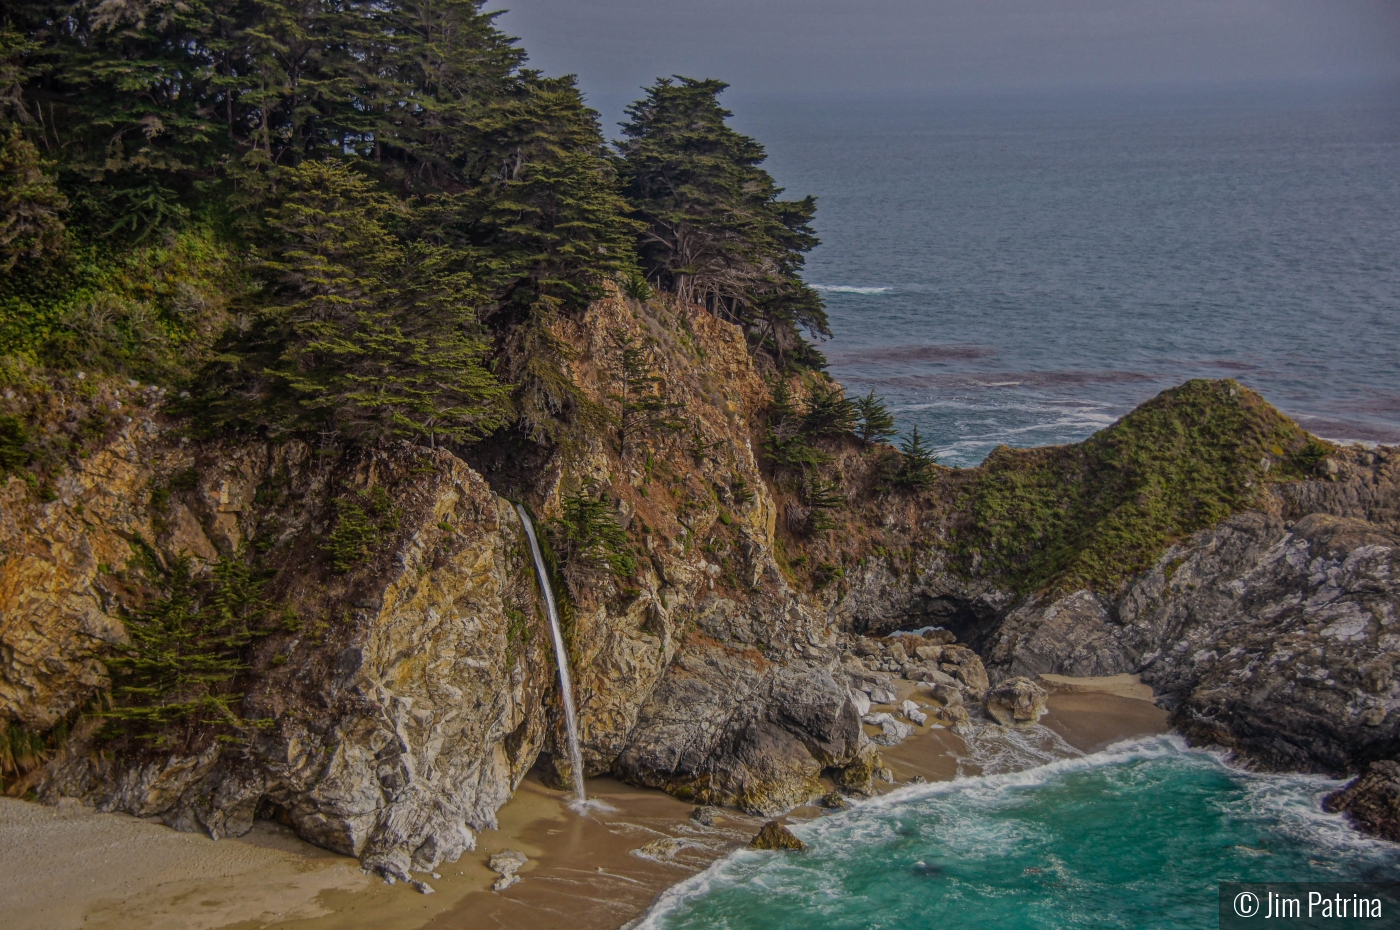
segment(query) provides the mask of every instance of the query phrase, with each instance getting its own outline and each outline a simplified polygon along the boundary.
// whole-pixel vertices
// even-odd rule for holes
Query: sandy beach
[[[355,861],[306,844],[280,825],[260,821],[247,837],[215,841],[123,815],[97,813],[74,803],[55,808],[0,798],[0,870],[6,877],[0,899],[7,926],[28,930],[187,928],[194,930],[280,928],[287,930],[407,930],[420,927],[612,930],[641,915],[659,892],[752,838],[763,819],[723,810],[709,827],[690,819],[694,807],[657,791],[635,788],[605,777],[589,781],[589,796],[599,804],[582,817],[567,808],[567,797],[530,776],[499,814],[499,829],[481,832],[477,848],[429,879],[434,895],[366,875]],[[1094,752],[1116,741],[1166,732],[1166,713],[1151,702],[1151,691],[1130,675],[1101,679],[1046,677],[1050,709],[1040,723],[1073,751]],[[919,727],[914,736],[882,752],[897,785],[918,777],[931,781],[981,773],[968,742],[947,728]],[[529,856],[518,883],[499,893],[490,889],[497,875],[486,867],[491,855],[509,849]],[[793,822],[821,815],[815,807],[790,812]],[[899,696],[921,700],[912,682],[904,682]]]

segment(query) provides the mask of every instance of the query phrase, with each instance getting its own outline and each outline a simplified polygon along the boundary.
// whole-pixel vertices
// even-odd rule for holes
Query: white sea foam
[[[893,287],[883,286],[859,286],[837,285],[825,285],[817,284],[812,286],[814,290],[826,293],[839,293],[869,295],[876,295],[889,293],[893,291]]]
[[[567,806],[576,813],[583,815],[591,812],[608,813],[616,813],[618,809],[607,802],[596,798],[590,798],[583,800],[576,800],[569,802]]]
[[[955,849],[962,860],[1000,854],[998,850],[1042,845],[1055,839],[1027,821],[988,820],[981,812],[1025,802],[1028,792],[1078,772],[1105,767],[1123,767],[1121,779],[1155,777],[1132,769],[1131,763],[1178,758],[1218,764],[1238,778],[1244,797],[1216,802],[1235,808],[1238,814],[1267,821],[1298,842],[1333,853],[1339,862],[1393,849],[1393,845],[1359,834],[1339,815],[1324,813],[1320,800],[1343,783],[1322,776],[1259,774],[1234,767],[1224,752],[1190,748],[1181,737],[1170,735],[1122,741],[1090,755],[1076,754],[1048,730],[1006,731],[986,726],[968,742],[970,756],[992,765],[1027,763],[1050,752],[1066,753],[1065,757],[1013,771],[960,777],[951,781],[903,786],[883,796],[855,803],[848,810],[791,828],[812,847],[875,848],[898,841],[911,828],[927,833],[936,848]],[[664,893],[634,926],[638,930],[660,930],[669,915],[713,893],[744,882],[773,894],[792,893],[812,898],[832,898],[832,906],[839,906],[846,891],[839,874],[806,869],[793,870],[796,860],[740,849]],[[920,821],[918,803],[949,795],[959,798],[958,804],[939,804],[937,819]]]

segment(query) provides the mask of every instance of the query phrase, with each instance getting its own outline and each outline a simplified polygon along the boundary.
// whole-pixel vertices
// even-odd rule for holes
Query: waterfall
[[[516,502],[515,506],[528,539],[539,586],[547,609],[558,666],[562,700],[565,712],[575,803],[581,804],[586,800],[581,753],[578,738],[578,726],[568,659],[556,605],[542,553],[531,518],[523,505]]]

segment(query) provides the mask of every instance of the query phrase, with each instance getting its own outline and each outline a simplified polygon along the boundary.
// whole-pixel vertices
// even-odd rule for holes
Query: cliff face
[[[151,414],[141,413],[111,443],[59,480],[59,499],[38,505],[7,489],[3,618],[7,716],[41,727],[85,702],[104,684],[102,644],[124,642],[123,611],[133,605],[132,564],[144,539],[167,564],[182,554],[208,561],[257,546],[275,569],[267,594],[281,607],[279,624],[255,645],[241,716],[273,722],[236,743],[204,739],[170,753],[137,747],[115,754],[95,738],[98,719],[85,719],[39,783],[41,794],[79,796],[106,810],[121,810],[217,836],[242,834],[260,811],[283,817],[305,838],[401,876],[471,848],[473,830],[486,827],[533,762],[547,733],[543,707],[554,674],[543,635],[513,638],[511,612],[533,609],[535,594],[520,526],[514,512],[459,460],[445,453],[404,449],[329,455],[301,444],[194,447],[180,442]],[[401,517],[367,563],[341,575],[326,569],[319,545],[329,531],[337,498],[368,486],[390,488]],[[150,491],[186,474],[190,486],[153,506]]]
[[[1395,552],[1400,533],[1400,454],[1333,449],[1314,477],[1258,484],[1304,434],[1225,382],[1178,392],[1082,446],[1004,454],[979,469],[940,472],[931,488],[912,492],[883,486],[890,451],[833,439],[828,465],[849,496],[835,531],[804,529],[801,482],[769,467],[756,445],[770,394],[738,330],[699,309],[616,298],[555,326],[564,373],[599,424],[546,459],[524,440],[453,451],[400,446],[354,451],[331,444],[195,442],[162,415],[159,392],[114,384],[82,395],[89,411],[104,409],[108,428],[40,495],[14,477],[0,491],[0,715],[37,733],[75,721],[53,760],[21,782],[44,797],[70,796],[219,836],[243,833],[257,816],[279,817],[307,838],[401,879],[461,855],[533,765],[568,779],[554,663],[527,547],[511,499],[529,503],[547,537],[558,537],[565,501],[583,494],[604,502],[626,531],[636,568],[620,574],[567,557],[555,568],[579,711],[584,767],[696,800],[770,814],[811,798],[824,771],[859,791],[880,767],[859,716],[895,675],[929,682],[953,726],[966,722],[989,683],[1020,675],[1141,673],[1173,705],[1176,724],[1194,739],[1229,746],[1264,767],[1345,773],[1399,753]],[[233,740],[195,731],[158,744],[112,740],[92,702],[110,686],[106,664],[153,593],[147,562],[167,571],[185,556],[204,574],[222,558],[246,561],[264,574],[266,611],[236,679],[243,728]],[[637,346],[668,410],[663,422],[625,442],[616,433],[619,346]],[[1218,403],[1267,450],[1261,457],[1230,428],[1160,450],[1167,470],[1132,445],[1134,432],[1194,436],[1193,423]],[[1168,498],[1177,481],[1214,500],[1211,521]],[[941,636],[876,641],[865,637],[928,626],[945,627],[982,656]],[[1045,544],[1029,546],[996,521],[1023,513]],[[1220,447],[1248,457],[1247,468],[1210,458]],[[1183,513],[1209,526],[1173,539]],[[1046,583],[1046,578],[1098,579],[1094,587]],[[360,521],[348,553],[344,527],[351,512]],[[1221,476],[1200,492],[1199,471]]]
[[[850,576],[850,590],[829,609],[837,628],[878,631],[933,623],[949,627],[981,653],[993,681],[1045,673],[1089,676],[1139,672],[1173,710],[1172,723],[1195,742],[1234,749],[1241,761],[1268,769],[1345,775],[1360,772],[1373,760],[1394,758],[1400,751],[1400,688],[1393,670],[1400,651],[1400,451],[1334,450],[1318,478],[1267,487],[1256,508],[1242,511],[1167,548],[1147,571],[1125,580],[1116,591],[1017,594],[997,576],[975,576],[954,567],[947,552],[935,549],[900,567],[875,557]]]
[[[117,386],[92,402],[123,411],[115,431],[57,478],[55,500],[41,501],[17,478],[5,485],[0,598],[0,715],[39,732],[66,718],[79,721],[58,756],[24,783],[46,797],[65,795],[219,836],[246,832],[255,816],[279,816],[304,837],[400,878],[461,855],[539,757],[566,776],[554,662],[522,529],[511,504],[463,459],[449,452],[402,446],[363,451],[298,444],[199,444],[162,418],[154,395],[143,406]],[[487,459],[480,467],[504,492],[529,501],[545,527],[559,514],[562,495],[583,488],[606,497],[638,544],[640,567],[626,580],[565,566],[566,630],[580,713],[585,765],[706,801],[772,813],[809,797],[823,768],[847,766],[867,750],[823,618],[803,604],[772,557],[775,509],[749,443],[749,418],[766,395],[738,330],[693,309],[685,316],[620,300],[604,301],[556,334],[578,352],[566,363],[569,376],[595,404],[611,404],[613,346],[624,336],[643,346],[682,422],[621,456],[609,432],[546,462]],[[112,744],[98,717],[78,713],[109,685],[103,659],[129,637],[123,621],[150,599],[136,565],[143,550],[167,568],[186,555],[198,566],[235,556],[262,566],[275,618],[260,629],[240,682],[242,718],[263,723],[233,740],[189,736],[179,745]],[[347,501],[370,511],[381,500],[361,557],[337,568],[332,549]]]

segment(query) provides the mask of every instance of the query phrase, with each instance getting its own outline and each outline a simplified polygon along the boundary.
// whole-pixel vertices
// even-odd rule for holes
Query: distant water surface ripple
[[[975,464],[999,443],[1027,446],[1080,440],[1163,389],[1193,377],[1236,377],[1325,438],[1400,442],[1400,88],[1339,86],[1229,92],[967,99],[752,102],[736,107],[742,127],[765,141],[774,173],[790,192],[819,197],[818,230],[824,241],[808,262],[807,276],[826,298],[836,339],[824,345],[834,374],[856,392],[874,390],[890,398],[904,430],[916,423],[952,464]]]

